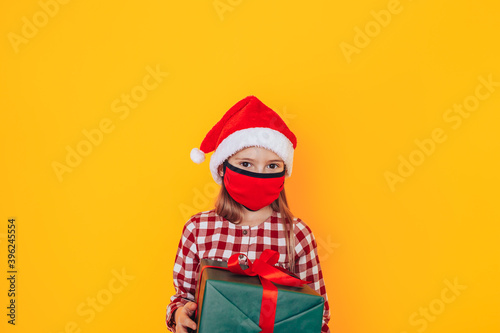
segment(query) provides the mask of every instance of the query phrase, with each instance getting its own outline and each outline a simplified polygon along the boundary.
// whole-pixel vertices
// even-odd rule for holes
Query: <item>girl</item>
[[[188,328],[195,330],[197,325],[192,319],[196,309],[195,296],[198,266],[201,258],[226,261],[234,253],[245,253],[252,262],[266,249],[271,249],[280,253],[278,265],[294,273],[302,280],[313,281],[309,285],[325,298],[322,333],[329,332],[328,323],[330,317],[328,301],[317,251],[316,241],[310,228],[299,218],[294,217],[287,204],[283,180],[291,175],[294,149],[297,143],[296,137],[277,114],[254,96],[248,96],[231,107],[217,124],[212,128],[204,139],[199,149],[195,148],[191,151],[191,158],[196,164],[204,161],[206,153],[213,151],[210,161],[210,170],[214,179],[221,187],[214,209],[197,213],[190,218],[184,226],[174,264],[173,279],[176,292],[167,308],[166,325],[171,332],[188,332]],[[247,264],[245,256],[240,255],[240,264]]]

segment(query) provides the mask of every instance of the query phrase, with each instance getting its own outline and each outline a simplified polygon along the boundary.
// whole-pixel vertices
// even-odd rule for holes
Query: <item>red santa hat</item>
[[[243,148],[254,146],[262,147],[270,150],[277,154],[284,162],[286,166],[286,176],[290,176],[292,172],[293,156],[297,141],[295,136],[277,113],[263,103],[256,96],[248,96],[232,106],[207,134],[201,144],[200,149],[196,148],[192,149],[190,155],[192,161],[199,164],[205,160],[205,154],[214,151],[210,160],[210,170],[214,179],[218,184],[222,184],[222,180],[217,171],[219,166],[228,158]]]

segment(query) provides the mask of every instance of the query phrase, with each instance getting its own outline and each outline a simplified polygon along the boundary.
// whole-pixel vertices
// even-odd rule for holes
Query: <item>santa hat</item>
[[[267,106],[254,96],[248,96],[238,102],[230,108],[208,133],[202,142],[200,148],[192,148],[190,155],[192,161],[199,164],[205,160],[205,154],[214,151],[210,160],[210,170],[214,179],[218,184],[222,184],[222,179],[218,173],[218,168],[224,161],[235,153],[244,148],[255,146],[266,148],[277,154],[284,162],[286,166],[286,176],[290,176],[292,172],[293,156],[297,141],[295,136],[277,113]]]

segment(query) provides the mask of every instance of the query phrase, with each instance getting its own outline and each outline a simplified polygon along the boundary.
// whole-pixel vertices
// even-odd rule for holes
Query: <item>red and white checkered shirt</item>
[[[280,255],[277,265],[289,270],[285,261],[286,255],[286,242],[284,225],[278,220],[281,216],[280,212],[273,211],[270,217],[257,226],[239,226],[216,214],[215,209],[194,214],[184,226],[177,252],[173,272],[173,279],[176,292],[167,308],[166,323],[169,330],[175,332],[173,325],[174,319],[172,315],[175,310],[189,301],[195,301],[195,294],[198,266],[201,259],[228,261],[229,257],[235,253],[244,253],[252,262],[258,258],[265,249],[271,249],[277,251]],[[299,218],[295,218],[294,223],[296,268],[294,272],[301,280],[314,281],[308,285],[325,298],[323,320],[322,333],[330,332],[327,324],[330,318],[329,306],[321,268],[317,252],[317,245],[311,229]],[[246,264],[245,260],[240,263]]]

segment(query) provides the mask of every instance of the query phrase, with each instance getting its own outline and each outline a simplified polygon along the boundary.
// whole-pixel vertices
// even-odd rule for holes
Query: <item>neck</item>
[[[270,205],[264,207],[257,211],[251,211],[244,208],[242,213],[242,215],[243,213],[242,220],[239,224],[240,225],[247,225],[252,226],[257,225],[265,221],[272,213],[272,209]]]

